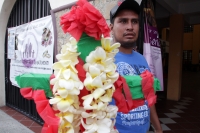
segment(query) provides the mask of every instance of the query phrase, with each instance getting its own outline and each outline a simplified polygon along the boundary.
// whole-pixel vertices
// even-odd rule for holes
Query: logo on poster
[[[25,38],[22,44],[21,54],[22,62],[26,68],[30,68],[34,63],[37,57],[38,51],[38,46],[36,38],[34,35],[35,34],[29,33]]]

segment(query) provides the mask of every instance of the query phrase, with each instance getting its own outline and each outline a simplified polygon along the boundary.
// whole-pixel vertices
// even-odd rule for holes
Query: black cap
[[[140,7],[138,3],[139,2],[137,2],[134,0],[118,0],[118,4],[111,9],[110,14],[110,23],[111,21],[111,24],[113,19],[120,10],[127,9],[132,10],[139,15],[140,11]]]

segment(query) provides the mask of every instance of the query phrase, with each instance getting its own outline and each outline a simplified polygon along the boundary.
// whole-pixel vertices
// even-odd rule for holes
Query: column
[[[182,68],[182,56],[183,38],[184,20],[183,15],[181,14],[176,14],[171,16],[170,17],[170,25],[169,44],[169,58],[168,75],[167,94],[167,99],[172,100],[178,101],[180,99],[181,93],[181,86]]]

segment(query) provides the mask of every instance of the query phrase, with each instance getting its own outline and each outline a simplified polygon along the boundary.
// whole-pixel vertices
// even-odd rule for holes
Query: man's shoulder
[[[133,51],[133,54],[139,57],[144,58],[144,56],[140,53],[136,51]]]

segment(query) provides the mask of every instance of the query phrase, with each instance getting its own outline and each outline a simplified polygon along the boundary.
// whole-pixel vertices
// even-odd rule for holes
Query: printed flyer
[[[7,58],[10,59],[15,59],[15,46],[16,42],[15,37],[15,28],[8,28],[8,34],[7,41],[8,39],[7,46]]]
[[[29,23],[14,27],[15,31],[16,42],[15,59],[12,59],[10,65],[10,79],[13,85],[18,86],[15,80],[15,77],[22,74],[27,73],[49,74],[52,74],[53,56],[54,41],[52,20],[51,16],[48,16],[43,18],[32,21]]]

